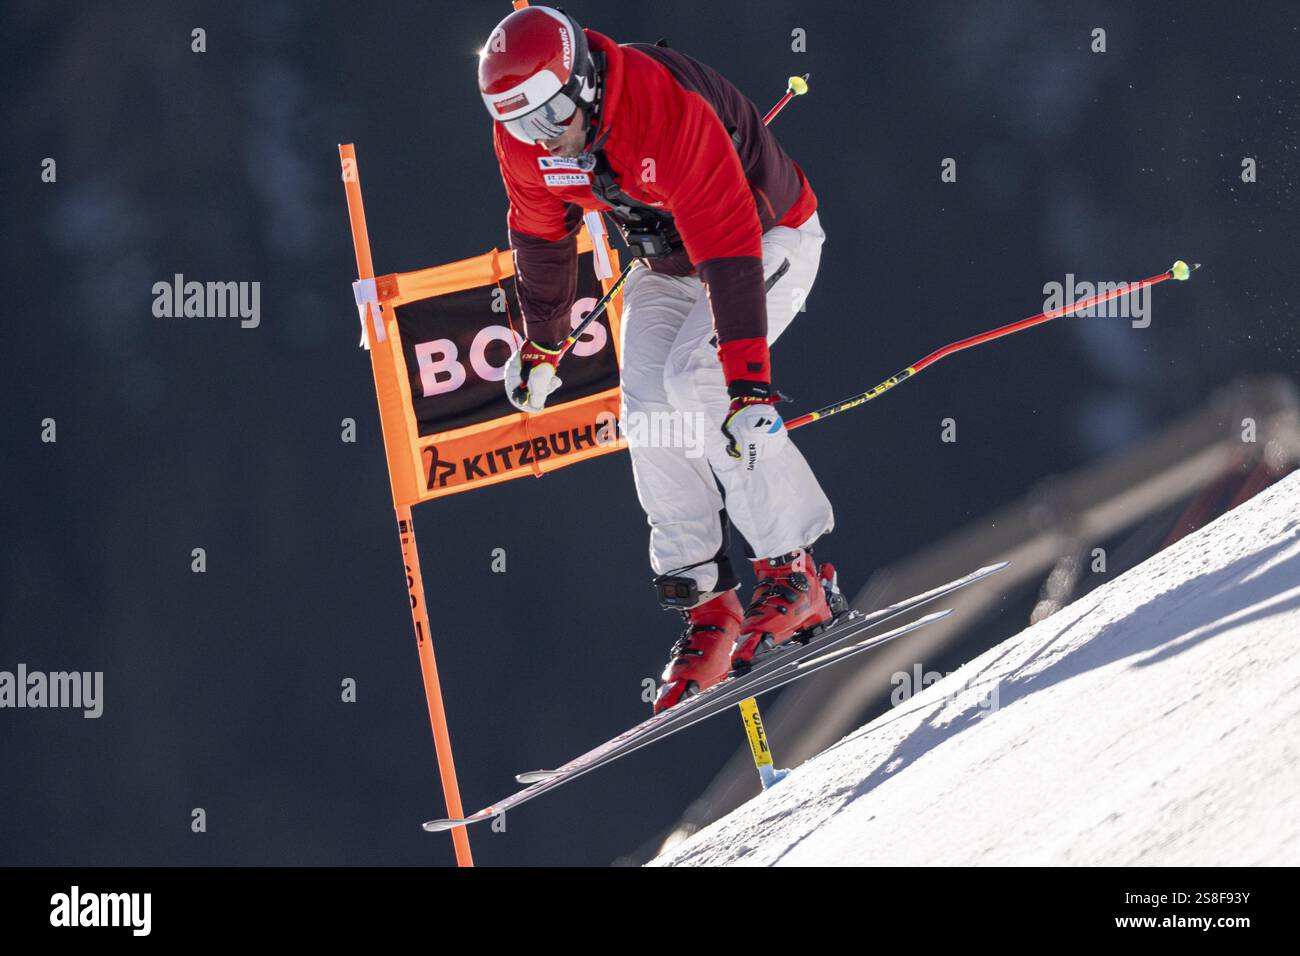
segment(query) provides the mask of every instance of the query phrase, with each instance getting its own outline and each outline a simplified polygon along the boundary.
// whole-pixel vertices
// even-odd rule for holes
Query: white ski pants
[[[693,578],[701,592],[714,590],[719,578],[718,558],[724,539],[723,508],[756,557],[772,557],[809,545],[833,527],[832,508],[806,461],[791,440],[778,455],[763,458],[751,473],[726,454],[722,425],[730,402],[716,348],[709,304],[700,278],[664,276],[638,265],[629,277],[624,292],[622,322],[622,419],[629,442],[637,494],[650,523],[650,562],[656,575],[677,573]],[[798,229],[775,226],[762,239],[764,277],[773,277],[787,260],[788,267],[767,292],[768,342],[772,345],[801,310],[817,274],[824,236],[816,213]],[[775,384],[780,388],[779,352],[774,360]]]

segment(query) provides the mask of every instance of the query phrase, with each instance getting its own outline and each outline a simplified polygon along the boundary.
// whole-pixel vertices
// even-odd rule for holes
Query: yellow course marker
[[[739,702],[739,707],[756,768],[759,773],[763,788],[766,789],[783,779],[790,771],[784,769],[780,770],[774,769],[773,760],[755,698],[751,697]]]

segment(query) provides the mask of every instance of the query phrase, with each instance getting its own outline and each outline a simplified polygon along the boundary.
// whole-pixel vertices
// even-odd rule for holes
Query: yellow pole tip
[[[1187,263],[1181,260],[1177,260],[1170,269],[1173,278],[1180,281],[1188,280],[1191,270]]]
[[[801,76],[793,76],[789,78],[788,87],[795,95],[804,95],[808,90],[808,84],[805,78]]]

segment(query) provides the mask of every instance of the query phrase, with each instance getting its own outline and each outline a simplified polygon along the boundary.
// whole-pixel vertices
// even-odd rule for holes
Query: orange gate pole
[[[435,657],[433,649],[417,546],[410,507],[402,505],[395,508],[426,699],[435,745],[439,770],[448,816],[456,820],[464,817]],[[339,151],[359,280],[374,279],[373,264],[353,144],[339,144]],[[451,832],[458,866],[473,867],[473,861],[466,827],[455,827]]]

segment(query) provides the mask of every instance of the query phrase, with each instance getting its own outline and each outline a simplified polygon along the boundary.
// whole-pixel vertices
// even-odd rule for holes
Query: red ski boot
[[[734,590],[728,590],[704,603],[682,612],[689,626],[671,650],[671,659],[660,678],[665,682],[660,687],[654,703],[654,712],[658,713],[719,682],[730,673],[732,649],[739,634],[743,609]]]
[[[790,641],[804,641],[823,630],[846,606],[839,592],[833,565],[825,564],[815,567],[809,549],[800,549],[785,555],[753,562],[758,584],[741,626],[742,632],[732,656],[732,670],[738,674],[748,671],[753,662]]]

